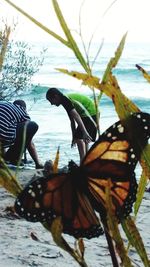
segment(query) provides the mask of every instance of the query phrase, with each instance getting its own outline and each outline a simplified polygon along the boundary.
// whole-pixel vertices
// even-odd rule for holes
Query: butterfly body
[[[29,221],[34,221],[46,222],[50,225],[56,216],[62,216],[63,232],[72,235],[77,238],[80,237],[85,237],[89,238],[99,236],[103,232],[97,212],[98,212],[104,221],[107,215],[107,189],[109,188],[112,201],[112,208],[118,219],[118,222],[129,215],[132,210],[132,206],[136,199],[137,185],[134,170],[139,159],[143,148],[144,148],[150,135],[150,115],[146,113],[135,113],[129,117],[128,123],[130,124],[130,129],[126,124],[126,120],[124,123],[118,122],[113,125],[103,133],[90,149],[79,167],[72,160],[69,164],[69,169],[68,173],[60,173],[51,175],[48,177],[41,177],[27,185],[23,191],[18,197],[15,203],[15,208],[17,213]]]
[[[71,160],[68,165],[69,171],[71,182],[74,188],[78,188],[78,191],[84,193],[82,192],[86,193],[88,184],[87,183],[87,178],[86,180],[87,175],[86,174],[86,169],[82,167],[77,165],[73,160]]]

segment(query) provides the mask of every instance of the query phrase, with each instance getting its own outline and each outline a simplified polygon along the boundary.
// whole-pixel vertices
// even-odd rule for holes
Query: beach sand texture
[[[52,239],[51,234],[39,223],[31,223],[17,217],[13,216],[9,210],[5,209],[14,204],[14,197],[4,189],[0,187],[0,267],[20,267],[24,266],[28,267],[30,266],[57,267],[61,266],[68,267],[73,266],[71,267],[79,266],[77,262],[74,261],[70,255],[58,247],[56,245]],[[104,236],[100,236],[99,238],[94,238],[90,240],[84,240],[85,246],[85,258],[86,262],[89,267],[108,267],[113,265],[107,247],[107,243]],[[150,193],[146,192],[137,218],[137,225],[140,232],[149,257],[150,257],[150,237],[149,230],[150,208]],[[36,172],[36,170],[27,170],[23,169],[19,171],[19,181],[23,184],[28,182]],[[133,266],[143,266],[139,257],[132,247],[129,254],[133,262]],[[71,246],[74,246],[75,239],[65,234],[65,238]],[[38,238],[38,242],[31,238],[31,233],[35,234]]]

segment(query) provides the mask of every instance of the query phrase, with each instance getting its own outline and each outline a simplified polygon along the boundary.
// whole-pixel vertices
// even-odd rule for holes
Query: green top
[[[94,102],[88,97],[87,96],[76,93],[70,93],[72,94],[67,94],[67,96],[71,101],[77,111],[81,117],[85,117],[90,115],[91,116],[96,115],[96,110]]]

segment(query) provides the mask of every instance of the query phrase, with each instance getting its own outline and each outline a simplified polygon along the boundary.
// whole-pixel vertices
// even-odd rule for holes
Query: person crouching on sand
[[[22,100],[18,99],[13,103],[6,101],[0,101],[0,140],[3,151],[3,156],[5,161],[10,163],[14,165],[18,165],[18,163],[22,157],[23,152],[27,149],[29,153],[33,160],[34,160],[36,169],[44,168],[43,167],[38,158],[37,152],[34,144],[32,140],[33,136],[34,136],[38,129],[38,126],[36,122],[32,121],[27,113],[26,108],[26,103]],[[24,144],[24,149],[23,147]]]
[[[72,136],[72,140],[71,147],[73,147],[76,143],[78,148],[80,159],[81,162],[86,153],[88,149],[88,145],[91,141],[94,142],[96,138],[97,131],[96,118],[96,110],[94,102],[88,97],[84,95],[75,93],[65,95],[55,88],[49,88],[46,94],[46,99],[53,105],[57,106],[62,105],[66,111],[70,120],[71,124]],[[78,126],[76,128],[76,122]]]

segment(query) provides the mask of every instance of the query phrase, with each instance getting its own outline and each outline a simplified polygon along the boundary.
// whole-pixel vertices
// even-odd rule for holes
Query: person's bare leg
[[[36,169],[42,169],[43,167],[43,166],[39,160],[35,145],[34,145],[33,141],[31,141],[28,146],[27,148],[30,155],[34,161],[36,166]]]
[[[89,148],[89,144],[85,144],[86,154],[88,152]]]
[[[85,143],[82,139],[78,139],[77,142],[78,149],[80,158],[80,163],[86,154],[86,147]]]

